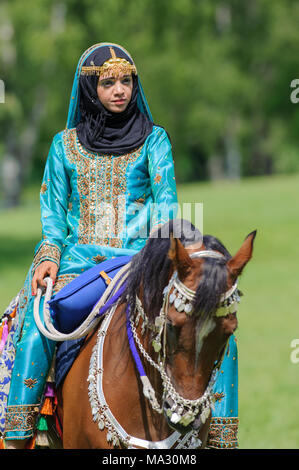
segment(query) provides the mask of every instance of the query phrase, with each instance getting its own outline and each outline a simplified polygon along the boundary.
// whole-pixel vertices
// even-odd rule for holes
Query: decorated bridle
[[[174,287],[173,291],[169,296],[169,303],[174,305],[175,309],[179,312],[184,312],[190,316],[193,312],[192,304],[196,297],[196,292],[186,287],[183,282],[179,280],[177,271],[175,271],[168,285],[165,289],[165,293],[169,293],[172,287]],[[240,300],[239,293],[236,282],[226,293],[221,296],[220,303],[214,315],[218,317],[223,316],[236,311],[237,304]],[[196,252],[190,255],[191,258],[200,258],[205,257],[221,259],[225,258],[220,252],[209,250],[205,250]]]
[[[165,370],[165,365],[166,353],[165,349],[166,341],[166,324],[169,305],[173,305],[177,311],[191,316],[193,312],[193,302],[196,296],[196,292],[188,288],[179,280],[177,271],[175,271],[163,292],[164,295],[162,307],[159,315],[155,320],[155,324],[151,326],[143,309],[140,299],[136,296],[136,316],[134,321],[132,317],[127,321],[129,342],[143,385],[143,392],[145,396],[149,401],[153,409],[159,413],[163,413],[163,406],[160,406],[156,399],[154,390],[141,364],[133,339],[134,338],[139,350],[143,356],[151,365],[157,369],[161,376],[163,391],[163,402],[167,401],[173,405],[166,412],[171,423],[186,426],[193,422],[200,413],[200,419],[203,424],[209,416],[214,405],[213,388],[216,378],[217,373],[221,365],[224,354],[225,347],[213,370],[207,387],[204,393],[200,398],[193,400],[186,399],[179,395],[173,386]],[[228,315],[237,311],[237,305],[240,301],[240,293],[236,282],[230,289],[221,296],[219,304],[214,316],[219,317]],[[153,328],[155,335],[151,345],[158,354],[158,361],[156,362],[151,358],[144,348],[139,338],[136,328],[139,323],[141,317],[143,323],[141,332],[144,332],[146,327]],[[203,250],[191,254],[190,258],[210,258],[225,259],[224,255],[219,252],[212,250]]]

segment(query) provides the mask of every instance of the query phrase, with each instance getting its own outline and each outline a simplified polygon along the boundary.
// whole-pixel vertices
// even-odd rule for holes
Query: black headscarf
[[[124,112],[116,113],[107,110],[100,101],[97,94],[97,86],[99,77],[96,75],[81,75],[79,83],[80,89],[80,105],[81,119],[76,128],[79,141],[85,148],[94,152],[102,154],[115,155],[123,155],[140,147],[152,131],[153,124],[147,116],[138,109],[137,101],[139,89],[137,76],[133,75],[133,87],[131,100]],[[83,66],[90,66],[91,63],[97,66],[101,66],[107,60],[111,58],[111,54],[109,46],[105,46],[97,49],[92,53],[84,63]],[[132,64],[131,58],[122,50],[114,46],[113,47],[117,57],[124,58]]]

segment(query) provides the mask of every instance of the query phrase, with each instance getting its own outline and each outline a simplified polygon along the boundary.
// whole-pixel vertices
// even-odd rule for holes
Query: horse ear
[[[243,243],[241,247],[238,251],[227,263],[228,268],[232,276],[234,282],[242,272],[244,268],[252,256],[253,249],[253,245],[254,241],[257,231],[255,230],[248,235]]]
[[[170,236],[170,248],[168,254],[169,258],[172,260],[174,268],[178,271],[178,275],[180,279],[183,279],[186,275],[190,268],[194,264],[188,253],[181,242],[178,238],[173,237],[173,233]]]

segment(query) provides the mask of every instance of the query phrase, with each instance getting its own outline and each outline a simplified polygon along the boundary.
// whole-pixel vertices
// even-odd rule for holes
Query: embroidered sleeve
[[[177,194],[173,159],[171,145],[166,132],[163,128],[158,128],[156,135],[151,144],[149,150],[149,171],[151,182],[151,186],[154,199],[154,205],[151,220],[151,231],[171,219],[176,218],[177,208]]]
[[[48,260],[53,261],[59,266],[61,252],[67,235],[67,214],[70,190],[70,182],[63,161],[63,153],[62,140],[59,133],[54,138],[50,149],[45,168],[40,194],[41,219],[42,227],[42,241],[35,247],[34,266],[34,270],[42,262]]]
[[[33,273],[38,266],[38,265],[44,261],[51,261],[56,263],[59,268],[61,252],[60,248],[56,245],[52,244],[47,241],[46,241],[39,244],[39,247],[35,254],[33,262]]]

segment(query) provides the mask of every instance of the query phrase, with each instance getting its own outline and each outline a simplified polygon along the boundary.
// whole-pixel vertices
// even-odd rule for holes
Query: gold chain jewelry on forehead
[[[93,61],[90,62],[90,66],[82,66],[81,75],[94,75],[99,76],[103,79],[107,78],[112,77],[116,78],[120,76],[133,74],[137,75],[137,70],[134,64],[130,64],[126,59],[117,57],[115,51],[112,46],[109,46],[111,58],[104,62],[104,64],[100,66],[96,66]]]

